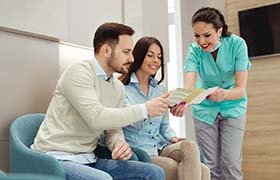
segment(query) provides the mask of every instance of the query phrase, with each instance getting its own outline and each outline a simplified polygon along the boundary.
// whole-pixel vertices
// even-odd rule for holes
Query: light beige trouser
[[[166,180],[210,180],[210,171],[208,167],[200,162],[199,150],[195,142],[187,140],[185,140],[177,143],[166,146],[162,151],[159,156],[151,156],[152,162],[160,166],[164,169],[166,176]]]

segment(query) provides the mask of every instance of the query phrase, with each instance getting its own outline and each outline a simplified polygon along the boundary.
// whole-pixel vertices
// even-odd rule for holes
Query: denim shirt
[[[135,123],[129,125],[123,128],[124,135],[126,140],[132,147],[136,147],[144,150],[150,155],[158,155],[158,150],[170,143],[171,138],[176,136],[174,130],[170,127],[169,122],[169,115],[167,111],[166,113],[161,116],[157,117],[152,117],[154,118],[149,117]],[[125,101],[126,105],[131,105],[135,104],[144,103],[149,100],[158,97],[162,95],[166,92],[164,87],[162,85],[158,85],[158,81],[151,77],[150,78],[150,83],[149,87],[148,96],[145,96],[141,90],[140,86],[135,73],[132,73],[131,80],[129,84],[125,86],[126,92],[126,99]]]

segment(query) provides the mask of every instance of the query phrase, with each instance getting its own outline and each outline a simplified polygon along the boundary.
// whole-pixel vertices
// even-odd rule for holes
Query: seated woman
[[[169,122],[168,111],[163,116],[152,118],[148,118],[123,128],[124,134],[127,141],[132,147],[136,147],[145,150],[150,156],[152,161],[163,168],[165,172],[167,180],[191,180],[210,179],[210,175],[209,168],[200,162],[198,147],[195,142],[181,138],[176,137],[174,130],[170,127]],[[129,73],[122,75],[119,79],[124,83],[126,90],[126,104],[129,105],[143,103],[149,100],[163,95],[166,91],[164,87],[160,84],[164,78],[164,66],[163,49],[161,43],[156,39],[152,37],[142,37],[136,44],[133,50],[134,61],[130,68]],[[154,77],[160,67],[161,69],[161,78],[158,82]]]

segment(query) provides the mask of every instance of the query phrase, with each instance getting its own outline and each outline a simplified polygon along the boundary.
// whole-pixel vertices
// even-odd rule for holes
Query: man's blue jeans
[[[96,163],[84,165],[69,161],[59,161],[62,163],[66,176],[66,180],[113,180],[111,179],[118,180],[123,180],[121,179],[128,180],[164,180],[165,178],[164,170],[160,167],[154,164],[135,161],[127,161],[107,159],[101,159],[99,158]]]

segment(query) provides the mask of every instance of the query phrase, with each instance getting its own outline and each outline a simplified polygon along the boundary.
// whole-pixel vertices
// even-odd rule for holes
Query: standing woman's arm
[[[226,90],[226,95],[225,99],[228,100],[232,100],[239,99],[243,97],[246,89],[247,81],[248,71],[237,71],[239,72],[235,72],[235,87],[231,89]]]
[[[209,98],[209,100],[215,101],[218,102],[226,100],[234,100],[239,99],[243,97],[246,90],[247,81],[248,71],[237,71],[239,72],[235,72],[235,87],[231,89],[224,89],[220,88],[213,92]]]
[[[185,74],[184,87],[187,89],[191,89],[192,91],[195,87],[196,82],[197,78],[197,72],[186,72]]]
[[[218,89],[212,94],[211,95],[209,99],[214,101],[233,100],[239,99],[243,97],[245,93],[247,84],[248,69],[251,67],[251,63],[249,61],[248,55],[246,42],[242,39],[236,43],[236,49],[235,54],[236,52],[235,63],[235,72],[234,76],[235,80],[235,84],[234,88],[230,89]]]

